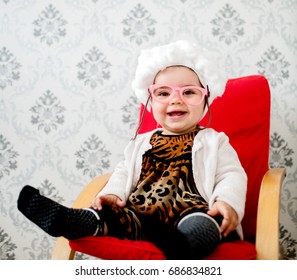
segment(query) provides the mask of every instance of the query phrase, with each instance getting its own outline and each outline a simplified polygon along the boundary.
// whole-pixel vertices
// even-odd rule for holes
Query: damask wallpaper
[[[280,235],[281,259],[297,259],[297,105],[297,0],[245,0],[231,1],[219,0],[70,0],[52,1],[44,0],[0,0],[0,225],[0,259],[50,259],[54,240],[26,219],[16,209],[16,200],[22,185],[30,184],[41,189],[43,194],[70,207],[80,191],[94,176],[111,171],[122,156],[123,149],[135,131],[139,106],[131,90],[130,84],[134,73],[137,57],[141,49],[181,39],[190,39],[210,50],[231,77],[236,77],[260,73],[268,78],[272,92],[271,137],[270,165],[274,167],[287,167],[287,176],[282,194]]]

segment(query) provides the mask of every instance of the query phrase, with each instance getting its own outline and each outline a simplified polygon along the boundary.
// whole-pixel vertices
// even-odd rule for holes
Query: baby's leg
[[[38,190],[30,186],[25,186],[21,191],[17,203],[18,209],[29,219],[50,235],[55,237],[62,236],[70,240],[93,235],[104,235],[104,222],[100,217],[99,212],[91,208],[79,209],[67,208],[56,202],[41,195]]]
[[[143,240],[152,242],[164,253],[167,259],[190,259],[192,258],[186,237],[173,226],[160,221],[158,218],[148,215],[138,214],[132,206],[129,206],[121,208],[116,206],[111,206],[105,205],[103,208],[102,213],[106,222],[108,230],[108,235],[114,236],[122,239]]]
[[[192,253],[196,259],[200,259],[205,257],[211,253],[218,245],[220,243],[221,239],[220,227],[218,221],[213,218],[205,213],[196,211],[187,214],[181,218],[177,225],[177,229],[186,236],[191,247]]]
[[[125,206],[127,207],[121,207],[109,205],[104,205],[102,211],[99,213],[102,215],[105,222],[107,226],[109,236],[113,236],[121,239],[140,240],[144,240],[143,232],[141,226],[141,222],[136,212],[133,207]]]

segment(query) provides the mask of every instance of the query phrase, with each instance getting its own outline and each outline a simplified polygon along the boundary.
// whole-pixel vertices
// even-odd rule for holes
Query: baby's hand
[[[238,224],[238,218],[237,214],[233,208],[230,205],[223,201],[217,201],[213,204],[212,208],[206,213],[212,216],[220,215],[223,216],[223,220],[220,229],[223,236],[225,237],[231,232],[237,228]]]
[[[125,202],[121,200],[118,196],[111,194],[107,194],[109,195],[105,195],[97,197],[93,200],[91,206],[95,209],[100,210],[98,211],[102,210],[102,206],[103,204],[114,205],[121,207],[123,207],[127,204]]]

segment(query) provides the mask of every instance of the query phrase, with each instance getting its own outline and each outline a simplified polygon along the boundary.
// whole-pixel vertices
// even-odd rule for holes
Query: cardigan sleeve
[[[234,208],[238,216],[239,221],[240,223],[244,215],[245,202],[246,198],[247,184],[247,176],[239,160],[238,156],[236,152],[230,144],[228,138],[225,134],[221,133],[218,139],[218,146],[216,166],[215,181],[213,192],[211,199],[211,204],[217,200],[221,200],[227,203]]]
[[[106,185],[103,189],[98,195],[99,196],[110,194],[116,195],[117,196],[121,199],[125,201],[126,201],[127,197],[127,187],[128,183],[131,178],[131,164],[132,166],[131,159],[134,148],[134,141],[130,141],[124,150],[124,159],[119,162],[116,166],[111,175]]]
[[[107,195],[108,194],[112,194],[117,196],[122,200],[126,201],[126,188],[128,177],[128,169],[127,165],[124,159],[117,164],[117,165],[106,185],[103,189],[97,196]]]

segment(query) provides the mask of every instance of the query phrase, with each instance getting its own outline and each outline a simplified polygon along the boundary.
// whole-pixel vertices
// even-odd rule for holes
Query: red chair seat
[[[144,241],[122,240],[118,239],[114,237],[94,237],[93,236],[69,241],[70,246],[73,250],[88,254],[89,255],[97,257],[100,256],[100,258],[108,260],[143,260],[147,259],[154,260],[162,260],[166,259],[164,255],[154,244]]]
[[[114,237],[86,237],[80,239],[69,241],[72,249],[93,256],[98,257],[99,254],[101,258],[108,260],[108,259],[119,260],[147,260],[145,259],[154,260],[162,260],[166,259],[164,255],[156,246],[151,243],[144,241],[121,240]],[[207,260],[252,260],[256,258],[256,253],[255,244],[242,240],[238,240],[231,242],[227,242],[220,244],[210,256],[205,259]]]
[[[237,241],[227,242],[223,243],[218,246],[213,253],[206,258],[204,259],[209,260],[252,260],[256,259],[256,249],[255,244],[244,240],[235,240]]]

